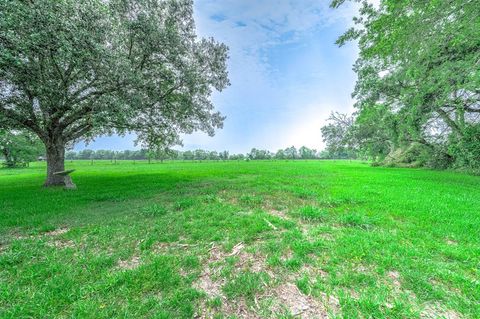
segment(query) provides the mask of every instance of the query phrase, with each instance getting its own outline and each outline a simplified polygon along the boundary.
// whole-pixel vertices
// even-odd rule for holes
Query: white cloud
[[[336,10],[329,8],[329,0],[201,0],[196,2],[195,11],[198,33],[203,36],[212,36],[219,41],[226,43],[230,48],[231,58],[231,70],[241,66],[243,72],[252,73],[255,79],[268,75],[271,67],[265,53],[273,46],[300,41],[304,35],[310,33],[319,28],[326,28],[335,23],[342,22],[347,28],[351,23],[351,19],[357,9],[356,5],[348,4]]]
[[[201,148],[215,150],[227,149],[233,152],[245,152],[254,147],[274,150],[292,145],[298,146],[305,145],[318,148],[322,146],[320,128],[331,111],[351,111],[353,102],[349,97],[356,79],[350,68],[358,53],[354,45],[338,49],[334,44],[335,39],[352,24],[351,20],[357,9],[356,5],[347,5],[335,10],[329,8],[330,0],[197,0],[195,4],[195,19],[199,36],[214,38],[230,47],[229,72],[232,86],[213,97],[215,105],[227,118],[224,127],[212,138],[202,133],[197,133],[183,137],[186,148]]]
[[[305,145],[322,148],[320,129],[331,110],[351,111],[353,102],[349,97],[355,80],[351,67],[356,55],[355,45],[340,49],[333,44],[337,37],[352,24],[351,20],[358,8],[354,5],[347,5],[335,10],[329,8],[329,1],[323,0],[201,0],[196,2],[195,13],[200,36],[212,36],[230,47],[229,69],[232,86],[224,92],[215,96],[215,105],[228,117],[224,127],[213,139],[200,133],[185,137],[185,145],[190,148],[201,147],[245,151],[253,147],[275,149],[293,145]],[[274,52],[285,60],[276,63],[271,59]],[[343,66],[332,66],[338,59],[342,60]],[[335,27],[339,30],[332,37],[331,27]]]

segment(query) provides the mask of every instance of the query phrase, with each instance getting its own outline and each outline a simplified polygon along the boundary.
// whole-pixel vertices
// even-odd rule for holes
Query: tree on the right
[[[426,165],[444,167],[452,166],[476,169],[480,168],[480,8],[478,0],[428,1],[382,0],[378,6],[366,1],[361,1],[359,14],[354,20],[356,25],[339,37],[337,44],[342,45],[349,41],[357,41],[360,50],[359,57],[354,66],[358,78],[353,95],[356,100],[357,118],[354,127],[360,135],[360,146],[367,146],[373,151],[392,161],[396,158]],[[336,0],[331,3],[332,7],[338,7],[347,0]],[[379,133],[381,137],[372,145]],[[389,147],[386,153],[385,144]]]

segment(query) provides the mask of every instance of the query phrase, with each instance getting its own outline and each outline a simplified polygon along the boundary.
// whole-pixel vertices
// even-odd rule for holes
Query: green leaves
[[[377,8],[363,1],[359,16],[355,20],[357,27],[347,31],[336,41],[341,46],[347,41],[358,40],[360,56],[355,65],[355,71],[359,75],[353,96],[357,99],[356,105],[363,120],[355,122],[361,131],[377,132],[367,137],[371,142],[378,132],[389,144],[394,146],[391,151],[397,148],[407,147],[413,143],[419,143],[435,149],[447,149],[449,137],[462,138],[466,133],[466,128],[480,125],[478,104],[480,100],[479,86],[480,70],[478,63],[480,59],[480,8],[477,1],[403,1],[383,0]],[[381,115],[374,121],[365,121],[366,114],[375,114],[367,110],[374,110],[380,104],[386,108],[387,117]],[[345,1],[335,1],[331,4],[336,7]],[[376,142],[386,144],[384,140]],[[449,157],[456,154],[444,154]],[[378,150],[380,147],[369,148]]]
[[[77,1],[72,0],[56,1],[40,1],[0,0],[0,105],[0,121],[3,127],[26,129],[37,134],[45,144],[69,144],[81,139],[90,139],[99,134],[137,132],[138,142],[150,148],[163,148],[180,143],[180,135],[199,130],[213,135],[216,128],[221,128],[224,117],[215,111],[210,99],[213,90],[220,91],[229,85],[226,67],[228,47],[211,39],[197,39],[193,17],[193,2],[177,0],[114,0],[106,2],[99,0]]]
[[[5,161],[4,165],[8,167],[15,167],[21,165],[28,165],[29,162],[36,161],[38,156],[43,155],[45,151],[42,144],[33,134],[23,131],[8,131],[0,129],[0,154],[4,157]]]

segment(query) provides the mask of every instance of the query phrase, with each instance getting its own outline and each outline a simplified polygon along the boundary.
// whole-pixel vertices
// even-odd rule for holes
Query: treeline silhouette
[[[272,152],[268,150],[254,148],[249,152],[245,154],[241,153],[231,155],[229,151],[223,151],[219,152],[200,149],[183,151],[179,150],[168,149],[154,151],[146,149],[117,151],[107,150],[95,150],[87,149],[79,151],[68,151],[65,155],[65,160],[150,160],[194,160],[198,161],[207,160],[260,160],[283,159],[295,160],[296,159],[327,159],[332,158],[328,152],[323,151],[319,152],[316,150],[303,146],[298,149],[293,146],[288,148]]]

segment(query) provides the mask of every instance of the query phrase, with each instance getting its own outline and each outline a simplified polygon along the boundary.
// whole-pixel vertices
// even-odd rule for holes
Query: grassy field
[[[350,318],[480,318],[480,177],[449,172],[371,167],[364,163],[342,161],[158,163],[106,162],[77,162],[67,162],[67,167],[76,169],[73,178],[79,189],[75,191],[42,188],[45,168],[41,162],[27,169],[0,170],[0,318]]]

